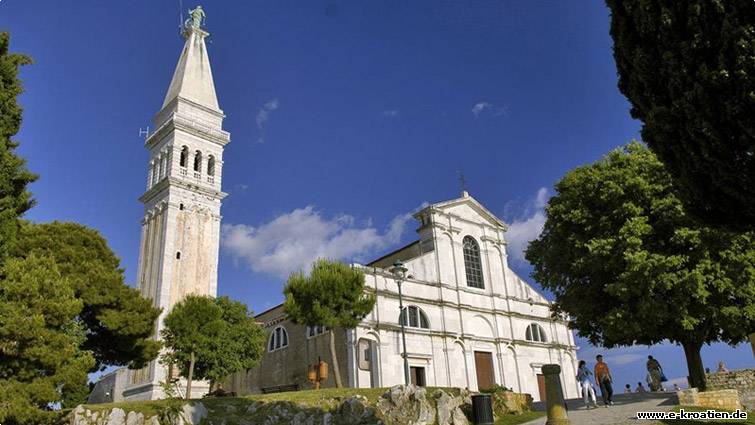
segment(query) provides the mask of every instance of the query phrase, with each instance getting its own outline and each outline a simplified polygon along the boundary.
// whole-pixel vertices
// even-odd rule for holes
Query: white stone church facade
[[[402,283],[403,303],[408,312],[406,351],[414,381],[421,367],[425,385],[432,386],[466,387],[474,390],[496,384],[531,394],[539,401],[542,387],[538,385],[541,365],[551,363],[562,364],[562,380],[566,397],[578,397],[576,378],[576,348],[573,335],[564,322],[551,319],[548,301],[508,267],[505,238],[506,225],[464,191],[462,197],[428,206],[414,215],[419,224],[417,241],[365,266],[366,282],[378,295],[375,309],[353,332],[352,341],[365,339],[378,346],[377,354],[380,372],[376,375],[379,387],[403,382],[403,369],[400,351],[399,302],[396,282],[388,270],[395,260],[401,260],[408,269],[409,278]],[[353,386],[371,386],[371,376],[359,367],[360,352],[356,349]]]
[[[562,365],[561,379],[565,397],[579,397],[576,379],[576,348],[573,335],[564,322],[550,318],[549,302],[508,267],[505,237],[506,225],[464,191],[462,197],[428,206],[413,216],[419,221],[418,240],[366,265],[355,265],[365,272],[366,286],[377,294],[376,308],[353,330],[337,330],[338,355],[341,372],[348,387],[385,387],[404,383],[398,287],[389,269],[396,260],[402,260],[409,276],[402,284],[403,304],[408,315],[406,326],[406,349],[412,382],[420,385],[477,389],[497,384],[530,394],[537,402],[543,398],[542,365],[552,363]],[[288,320],[279,306],[257,316],[269,332],[267,351],[259,367],[231,378],[228,383],[231,390],[243,393],[311,388],[306,379],[306,366],[314,364],[320,358],[330,363],[327,339]],[[324,384],[332,386],[332,380]]]
[[[337,331],[339,369],[348,387],[384,387],[404,383],[397,284],[387,269],[397,260],[403,261],[411,276],[403,282],[403,299],[407,314],[406,331],[407,356],[413,381],[420,385],[460,387],[474,390],[496,384],[532,394],[536,401],[541,399],[540,367],[551,362],[562,365],[562,381],[566,397],[578,396],[575,378],[576,349],[573,336],[564,321],[550,319],[549,302],[508,268],[505,237],[506,225],[466,192],[459,198],[429,206],[414,214],[419,223],[418,240],[366,265],[354,265],[365,270],[367,286],[378,295],[375,309],[354,329]],[[163,310],[155,329],[158,336],[166,313],[189,293],[216,296],[221,202],[225,195],[221,189],[223,151],[231,136],[221,127],[225,116],[218,104],[205,39],[208,34],[197,25],[185,28],[185,44],[160,111],[155,116],[155,129],[144,142],[149,152],[147,187],[140,199],[144,204],[138,274],[139,291]],[[290,323],[280,305],[257,316],[269,333],[268,348],[259,367],[230,377],[227,389],[242,393],[308,388],[306,369],[320,358],[330,362],[329,349],[322,332]],[[121,369],[100,379],[89,402],[156,399],[164,397],[160,384],[166,380],[168,370],[156,361],[140,370]],[[201,382],[195,384],[192,396],[201,397],[209,388]]]

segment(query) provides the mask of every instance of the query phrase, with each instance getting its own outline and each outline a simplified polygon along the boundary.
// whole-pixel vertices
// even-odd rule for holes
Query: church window
[[[155,161],[152,161],[150,167],[151,165],[151,184],[153,185],[157,183],[158,179],[158,172],[159,172],[157,164]]]
[[[180,155],[179,165],[182,167],[187,167],[188,155],[188,148],[187,146],[183,146],[181,150]]]
[[[327,326],[317,325],[315,326],[307,326],[307,337],[309,338],[322,334],[328,330]]]
[[[179,251],[177,251],[176,255],[176,259],[180,260],[181,258],[181,252]]]
[[[193,169],[196,173],[201,171],[201,167],[202,157],[201,151],[197,150],[195,153],[194,158],[194,164]]]
[[[179,210],[184,210],[184,205],[185,204],[181,203],[179,205]]]
[[[207,175],[210,176],[214,176],[215,174],[215,159],[213,155],[209,155],[208,157],[207,170]]]
[[[160,179],[164,178],[167,172],[167,154],[163,153],[160,158],[160,168],[159,177]]]
[[[464,259],[467,283],[467,287],[484,288],[479,246],[473,237],[467,235],[463,240],[463,255]]]
[[[425,313],[419,307],[415,306],[409,306],[405,307],[401,314],[399,319],[399,323],[405,326],[417,328],[429,329],[429,322]],[[408,323],[406,317],[408,311]]]
[[[358,342],[358,365],[359,369],[367,371],[371,370],[371,365],[373,361],[372,356],[373,347],[375,342],[365,338],[361,338]]]
[[[284,327],[280,326],[274,329],[271,333],[270,338],[268,344],[268,351],[272,352],[273,351],[286,347],[288,344],[288,337],[287,332]]]
[[[533,323],[527,327],[525,336],[526,340],[530,341],[543,342],[547,342],[545,331],[540,325]]]

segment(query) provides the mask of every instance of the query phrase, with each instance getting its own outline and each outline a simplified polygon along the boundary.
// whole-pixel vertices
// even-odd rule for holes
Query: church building
[[[562,381],[565,397],[576,397],[576,346],[564,320],[551,319],[548,301],[508,268],[505,224],[465,191],[460,198],[427,206],[413,216],[418,221],[417,240],[367,264],[354,266],[365,272],[367,288],[378,296],[374,310],[354,329],[334,329],[339,370],[346,387],[385,387],[405,383],[404,350],[412,383],[419,385],[481,389],[497,385],[532,394],[536,401],[544,398],[543,364],[562,364]],[[216,296],[221,214],[223,151],[231,136],[221,127],[225,116],[218,104],[205,39],[209,35],[201,26],[204,14],[199,6],[183,29],[185,43],[160,110],[154,118],[155,130],[147,135],[145,146],[149,153],[146,190],[139,200],[144,204],[137,282],[142,294],[163,310],[157,324],[155,338],[159,337],[165,315],[188,294]],[[308,379],[308,367],[321,359],[331,364],[327,330],[320,326],[306,328],[290,322],[280,305],[256,316],[268,333],[265,355],[257,368],[230,376],[225,389],[240,394],[313,388]],[[169,369],[155,361],[139,371],[122,368],[102,377],[90,397],[89,403],[164,398],[161,383],[168,379]],[[395,262],[402,262],[408,271],[401,281],[401,301],[398,282],[390,270]],[[191,397],[200,397],[208,391],[207,383],[195,382]],[[401,335],[401,322],[405,325],[405,351]],[[322,386],[333,386],[332,372]]]
[[[562,366],[561,380],[565,397],[579,397],[576,379],[576,348],[573,335],[565,320],[552,320],[549,302],[508,267],[505,237],[506,225],[467,193],[459,198],[430,205],[413,215],[418,223],[418,240],[365,265],[353,265],[364,271],[367,288],[376,294],[376,306],[354,330],[335,329],[338,365],[345,386],[362,388],[391,386],[405,383],[401,323],[405,324],[407,358],[411,383],[424,386],[458,387],[476,390],[498,385],[531,394],[537,402],[545,397],[542,365],[556,363]],[[303,327],[288,320],[281,305],[256,316],[268,332],[266,352],[259,367],[232,376],[226,389],[240,393],[270,392],[312,388],[307,376],[308,367],[321,360],[331,363],[327,332],[321,327]],[[408,271],[401,283],[403,312],[400,308],[398,283],[390,268],[399,260]],[[322,386],[335,386],[330,375]]]

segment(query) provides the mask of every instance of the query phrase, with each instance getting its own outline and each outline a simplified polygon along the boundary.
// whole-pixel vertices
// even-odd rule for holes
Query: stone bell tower
[[[148,166],[146,190],[140,199],[146,209],[142,221],[141,240],[137,280],[142,295],[153,300],[155,306],[163,309],[156,327],[156,337],[160,332],[164,316],[188,294],[216,296],[221,200],[227,195],[221,191],[223,149],[230,139],[230,134],[222,129],[224,114],[218,105],[205,39],[209,34],[200,27],[205,14],[199,7],[191,12],[191,18],[186,22],[183,33],[185,43],[161,109],[154,118],[155,131],[148,136],[145,142],[150,158]],[[125,400],[157,399],[164,397],[159,383],[165,381],[167,369],[156,360],[143,369],[131,371],[123,393]],[[206,383],[197,382],[193,387],[193,396],[200,396],[207,391]]]

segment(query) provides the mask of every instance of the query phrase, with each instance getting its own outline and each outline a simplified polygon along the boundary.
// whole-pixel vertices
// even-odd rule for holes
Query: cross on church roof
[[[466,185],[467,181],[462,171],[458,171],[458,177],[460,185],[460,189],[462,193],[465,192],[466,192]]]

